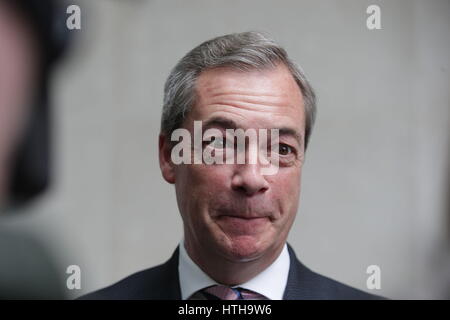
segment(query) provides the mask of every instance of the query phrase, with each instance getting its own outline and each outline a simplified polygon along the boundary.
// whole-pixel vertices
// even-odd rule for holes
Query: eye
[[[211,141],[205,141],[204,143],[208,146],[210,146],[216,149],[224,149],[226,145],[225,139],[224,138],[220,138],[216,137],[212,136],[214,137],[211,137]]]
[[[293,148],[288,145],[284,144],[279,144],[279,154],[282,155],[288,155],[294,152]]]

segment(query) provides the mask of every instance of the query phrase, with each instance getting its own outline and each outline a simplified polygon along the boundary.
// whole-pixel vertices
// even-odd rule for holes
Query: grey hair
[[[174,130],[181,127],[185,118],[196,101],[196,82],[201,72],[211,68],[228,67],[242,71],[261,70],[275,67],[280,63],[285,64],[291,73],[302,93],[305,107],[305,149],[306,149],[313,127],[316,115],[316,101],[315,94],[309,82],[301,69],[293,62],[289,58],[285,50],[271,39],[258,32],[244,32],[221,36],[204,42],[187,53],[172,70],[165,84],[164,93],[163,109],[161,123],[161,132],[169,138]]]

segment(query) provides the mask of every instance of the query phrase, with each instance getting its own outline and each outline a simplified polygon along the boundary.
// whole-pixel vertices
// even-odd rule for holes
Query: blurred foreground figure
[[[58,8],[55,1],[33,0],[0,0],[0,221],[0,299],[63,298],[63,281],[57,278],[58,273],[46,249],[32,236],[13,232],[1,224],[6,219],[14,219],[14,213],[44,191],[49,183],[49,121],[47,97],[49,75],[52,67],[64,50],[67,34],[64,23],[64,7]]]

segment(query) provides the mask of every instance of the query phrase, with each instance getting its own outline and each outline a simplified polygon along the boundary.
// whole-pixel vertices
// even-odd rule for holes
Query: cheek
[[[276,199],[278,199],[279,204],[282,215],[295,215],[298,207],[298,203],[301,186],[300,182],[301,180],[301,173],[300,168],[297,172],[292,172],[291,170],[281,171],[275,176],[272,182],[272,188]]]
[[[227,190],[227,185],[230,181],[229,169],[224,166],[204,165],[185,165],[177,168],[175,185],[180,198],[191,202],[189,203],[182,202],[181,206],[194,207],[197,209],[207,207],[209,203],[213,202],[215,197]]]
[[[208,190],[213,191],[218,189],[222,189],[226,187],[227,183],[230,179],[229,172],[227,166],[203,165],[190,165],[187,170],[187,174],[185,176],[187,187],[191,188],[194,190],[201,190],[203,191]]]

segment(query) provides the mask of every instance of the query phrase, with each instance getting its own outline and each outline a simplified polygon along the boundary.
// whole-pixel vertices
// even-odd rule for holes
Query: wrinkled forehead
[[[297,98],[297,102],[302,104],[303,102],[301,91],[288,68],[283,64],[279,64],[275,67],[268,67],[261,69],[240,70],[236,68],[226,67],[215,68],[204,71],[199,75],[196,84],[196,92],[199,97],[206,97],[211,94],[219,94],[228,90],[235,91],[239,91],[243,93],[247,90],[249,94],[273,96],[283,97],[287,98],[287,94],[293,99]]]
[[[217,116],[234,118],[235,122],[243,123],[260,127],[275,127],[279,125],[289,125],[298,127],[299,131],[304,131],[305,122],[304,101],[299,87],[287,67],[282,64],[275,67],[261,70],[247,70],[243,71],[230,68],[217,68],[204,71],[199,77],[196,84],[196,98],[191,113],[191,120],[203,120]]]

